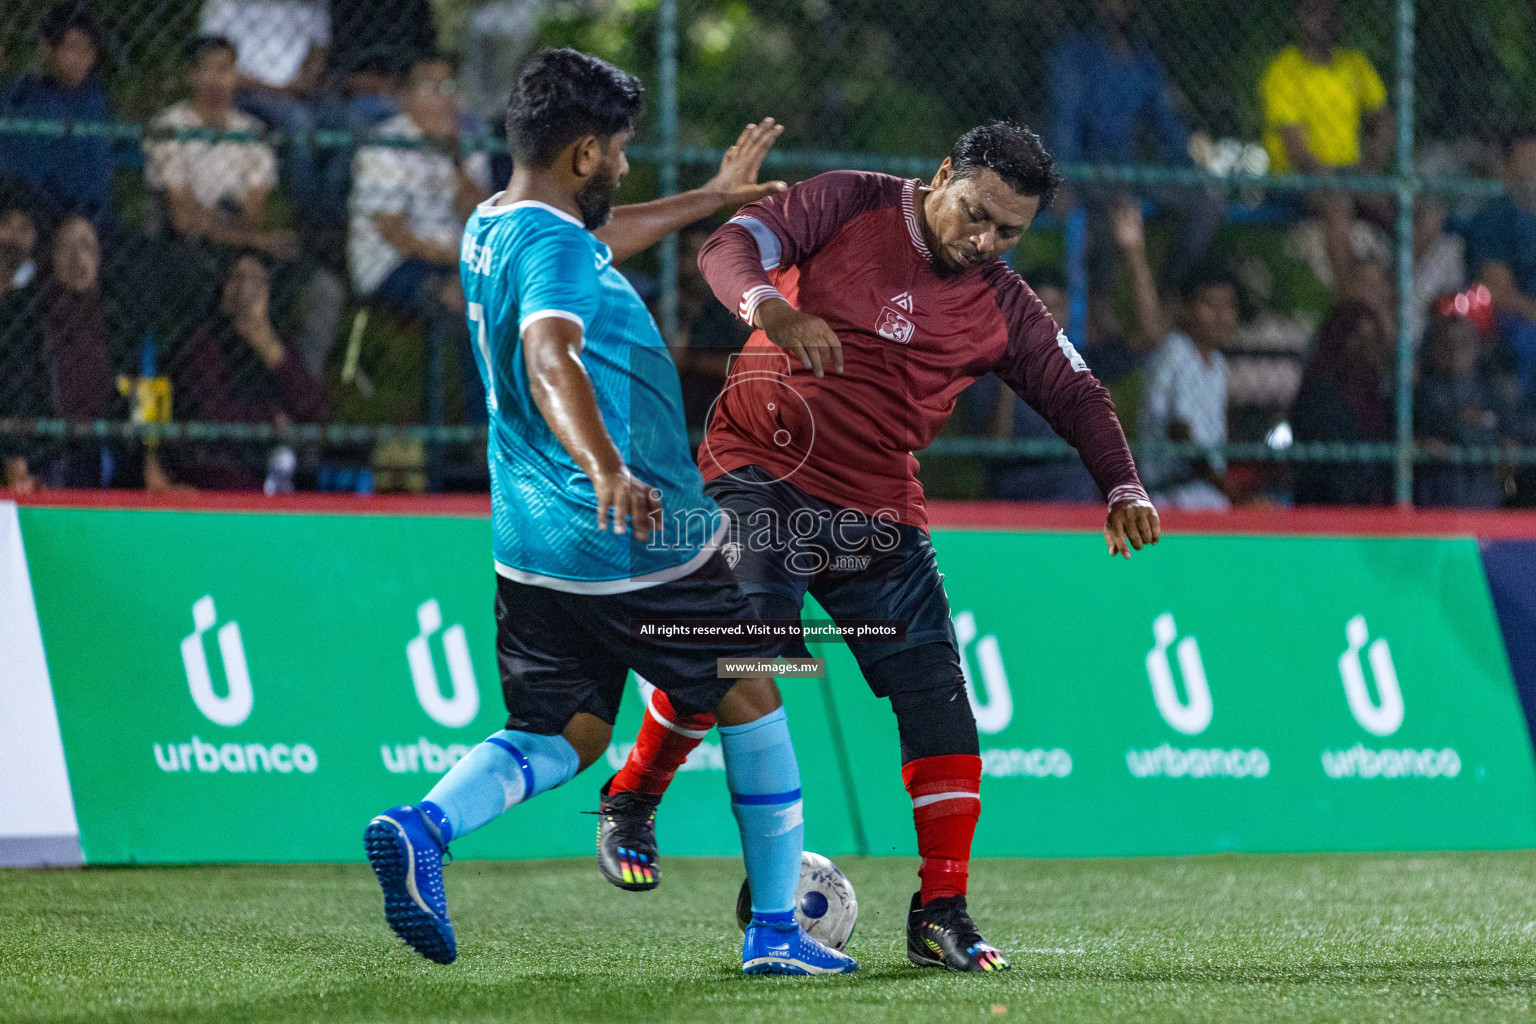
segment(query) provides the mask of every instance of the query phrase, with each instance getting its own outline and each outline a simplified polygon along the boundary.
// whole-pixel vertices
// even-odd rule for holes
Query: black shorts
[[[666,693],[679,710],[710,712],[738,680],[716,678],[718,657],[772,658],[778,647],[766,643],[631,642],[631,619],[749,619],[755,616],[749,599],[734,581],[724,558],[717,551],[699,569],[680,579],[624,593],[608,595],[577,594],[519,582],[497,575],[497,657],[508,716],[507,728],[548,735],[561,732],[574,714],[584,711],[612,724],[619,708],[628,671],[632,669]]]
[[[877,518],[818,499],[755,465],[733,470],[706,483],[705,491],[726,513],[731,532],[722,550],[738,583],[749,596],[772,595],[789,601],[796,615],[808,591],[836,622],[845,625],[855,620],[898,620],[906,625],[903,640],[852,643],[848,646],[863,670],[886,657],[929,643],[945,643],[957,648],[950,608],[929,535],[917,527]],[[778,652],[785,656],[806,656],[803,645],[786,645]],[[759,618],[772,618],[762,602],[757,601]]]

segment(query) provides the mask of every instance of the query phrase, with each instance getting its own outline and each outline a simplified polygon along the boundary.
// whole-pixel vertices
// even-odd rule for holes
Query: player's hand
[[[755,317],[757,326],[762,328],[770,341],[800,359],[801,363],[818,377],[822,377],[826,368],[831,368],[841,375],[844,368],[841,344],[835,332],[820,318],[800,312],[781,299],[772,298],[765,301],[758,307]]]
[[[704,190],[716,193],[720,197],[721,205],[732,209],[786,189],[786,183],[778,180],[762,183],[757,182],[763,160],[783,132],[783,126],[776,123],[773,118],[766,118],[759,123],[746,125],[736,143],[727,150],[716,175],[704,186]]]
[[[615,471],[594,474],[593,481],[597,501],[596,520],[599,530],[610,530],[610,512],[612,533],[625,534],[627,522],[631,525],[636,539],[642,542],[647,541],[652,530],[661,528],[661,496],[660,491],[636,477],[627,466],[621,465]]]
[[[1155,508],[1148,502],[1142,499],[1123,499],[1112,506],[1108,514],[1104,535],[1111,556],[1119,555],[1129,559],[1132,547],[1139,551],[1146,545],[1158,544],[1160,537],[1160,520]]]

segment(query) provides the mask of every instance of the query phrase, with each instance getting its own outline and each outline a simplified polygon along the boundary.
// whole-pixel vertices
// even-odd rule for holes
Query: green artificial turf
[[[1006,975],[965,976],[911,968],[903,955],[903,917],[913,880],[913,861],[844,859],[861,901],[861,921],[850,947],[864,968],[853,978],[742,978],[733,906],[741,868],[723,860],[671,860],[660,891],[632,895],[607,886],[589,861],[454,864],[447,871],[449,902],[459,930],[460,960],[448,968],[425,963],[388,933],[372,876],[363,865],[0,871],[0,1021],[380,1021],[639,1021],[806,1022],[1024,1020],[1053,1024],[1093,1021],[1501,1022],[1536,1019],[1536,853],[1223,857],[1105,861],[979,860],[973,870],[971,906],[987,937],[1010,954],[1015,969]]]

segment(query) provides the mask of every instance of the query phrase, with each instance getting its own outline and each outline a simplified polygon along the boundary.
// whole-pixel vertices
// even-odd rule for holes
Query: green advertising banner
[[[505,713],[496,672],[489,524],[478,519],[27,509],[20,512],[85,857],[89,863],[360,860],[362,829],[373,813],[419,798],[467,749],[504,725]],[[596,790],[612,769],[600,763],[569,785],[518,808],[495,825],[454,845],[455,856],[504,858],[585,855],[594,851]],[[739,851],[718,744],[711,737],[679,776],[660,838],[678,853],[725,855]],[[784,686],[806,773],[837,779],[824,694],[816,680]],[[816,849],[850,849],[853,841],[843,786],[807,791],[808,840]],[[614,738],[629,741],[638,728],[642,704],[631,690]],[[615,768],[628,745],[608,751]]]
[[[1175,537],[1129,562],[1109,559],[1093,535],[949,531],[934,534],[982,734],[984,780],[978,855],[1084,856],[1243,851],[1483,848],[1536,846],[1536,774],[1474,541]],[[504,724],[494,653],[488,521],[479,519],[22,508],[21,524],[85,856],[89,863],[360,860],[362,825],[385,806],[418,799],[465,750]],[[914,853],[909,799],[901,787],[895,720],[868,692],[846,647],[822,644],[830,678],[783,683],[804,782],[808,847],[824,853]],[[604,764],[454,846],[460,858],[590,855],[597,789],[634,737],[643,703],[631,689]],[[717,742],[711,736],[679,775],[657,821],[668,854],[729,855],[738,849]]]
[[[1174,536],[1129,561],[1106,558],[1102,544],[1087,536],[951,532],[935,536],[981,735],[984,777],[977,855],[1083,856],[1242,851],[1473,849],[1536,846],[1536,785],[1531,752],[1474,540],[1205,537]],[[892,763],[895,722],[855,685],[834,685],[842,716],[869,724],[848,736],[861,814],[872,853],[915,853],[908,802]],[[835,684],[860,678],[846,649],[828,667]]]

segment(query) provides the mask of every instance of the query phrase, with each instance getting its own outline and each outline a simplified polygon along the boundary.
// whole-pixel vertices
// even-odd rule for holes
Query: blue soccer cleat
[[[395,807],[372,819],[365,830],[365,850],[384,894],[386,920],[396,934],[425,958],[444,965],[456,959],[456,939],[448,914],[442,876],[442,859],[445,849],[436,830],[416,806],[404,805]]]
[[[743,948],[743,974],[813,975],[818,974],[851,973],[859,969],[854,959],[817,941],[797,926],[791,931],[753,923],[747,927]]]

